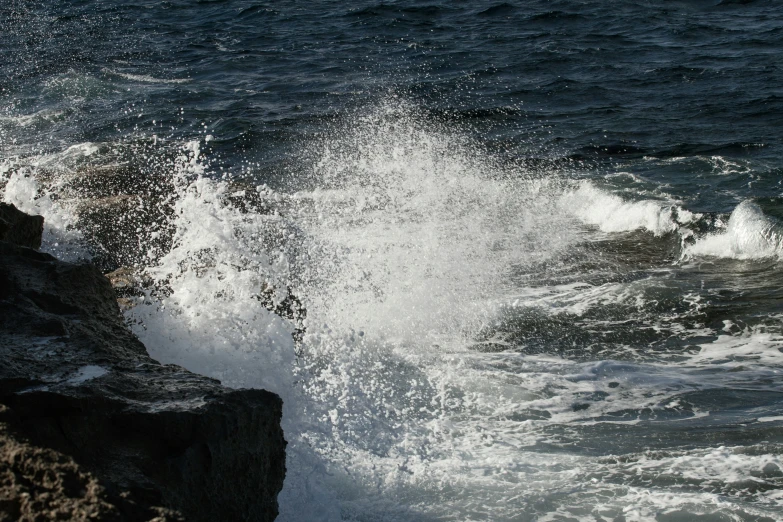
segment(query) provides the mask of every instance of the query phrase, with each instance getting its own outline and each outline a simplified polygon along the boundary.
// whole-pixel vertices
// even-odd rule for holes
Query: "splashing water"
[[[521,520],[601,519],[651,520],[663,514],[766,516],[782,501],[775,493],[781,464],[776,446],[702,448],[697,451],[651,450],[646,426],[658,425],[660,441],[683,436],[676,430],[710,420],[710,395],[730,381],[750,393],[762,391],[780,357],[781,338],[768,328],[749,328],[740,335],[716,335],[702,324],[674,332],[694,348],[656,360],[636,358],[623,343],[593,360],[571,360],[550,347],[535,347],[531,337],[511,342],[499,334],[484,345],[502,346],[501,352],[475,349],[483,333],[500,326],[509,310],[545,324],[560,325],[550,334],[562,336],[570,328],[589,332],[628,321],[590,314],[617,306],[643,311],[664,296],[667,272],[647,278],[549,285],[534,280],[541,266],[568,267],[594,233],[646,233],[654,242],[677,231],[695,216],[667,201],[630,201],[557,173],[535,175],[485,152],[465,134],[419,114],[415,108],[394,99],[348,119],[304,153],[303,169],[285,190],[233,185],[230,181],[211,178],[196,141],[182,146],[172,165],[169,221],[147,234],[172,234],[168,249],[152,241],[143,253],[153,290],[128,315],[129,322],[155,358],[217,378],[232,387],[266,387],[284,397],[284,428],[289,442],[286,485],[280,496],[281,520]],[[50,229],[69,229],[50,216],[67,218],[68,206],[46,197],[33,174],[13,173],[6,182],[5,197],[46,215]],[[270,311],[264,298],[280,303],[294,293],[307,311],[305,335],[298,344],[291,338],[297,324]],[[703,303],[687,294],[680,317],[700,317]],[[769,417],[760,398],[758,422]],[[730,478],[711,482],[713,473]]]
[[[756,259],[768,257],[778,257],[783,249],[783,228],[777,220],[766,215],[756,203],[747,200],[742,202],[735,208],[730,217],[725,231],[708,236],[698,241],[688,249],[688,253],[693,255],[734,258],[739,259]]]
[[[330,326],[365,330],[375,338],[392,337],[394,341],[439,342],[440,334],[452,339],[460,331],[469,336],[491,316],[491,303],[506,293],[510,269],[550,258],[575,240],[574,228],[557,209],[555,195],[561,191],[558,178],[535,178],[517,169],[497,163],[466,138],[417,116],[412,108],[388,104],[353,122],[353,129],[321,144],[320,156],[311,173],[317,188],[309,193],[297,193],[296,221],[308,237],[309,259],[302,273],[302,285],[311,309]]]

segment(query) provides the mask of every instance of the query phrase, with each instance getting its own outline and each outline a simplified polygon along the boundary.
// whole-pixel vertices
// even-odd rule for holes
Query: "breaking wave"
[[[740,203],[733,211],[724,230],[700,239],[687,249],[687,253],[697,256],[703,256],[722,257],[740,259],[757,259],[771,257],[779,257],[783,247],[783,225],[777,220],[765,214],[759,205],[749,200]]]
[[[636,230],[645,230],[659,236],[676,231],[682,225],[691,222],[694,215],[688,211],[670,203],[651,200],[630,201],[597,188],[591,182],[583,181],[576,189],[565,192],[560,202],[564,210],[571,213],[587,224],[597,226],[602,232],[624,232]]]
[[[647,451],[649,423],[681,423],[700,427],[715,406],[710,397],[730,380],[759,404],[752,425],[768,426],[764,379],[775,378],[768,366],[780,362],[778,332],[750,328],[740,335],[718,335],[702,324],[676,333],[691,347],[670,360],[623,360],[623,342],[591,359],[571,360],[549,346],[525,352],[534,335],[515,340],[494,339],[502,351],[476,350],[481,333],[498,325],[505,309],[535,310],[543,319],[570,314],[547,334],[562,337],[568,327],[607,336],[610,320],[588,314],[620,304],[656,314],[658,280],[620,281],[519,287],[518,273],[534,274],[542,265],[563,266],[592,238],[644,230],[656,240],[690,223],[695,216],[672,201],[628,199],[555,171],[535,174],[490,155],[465,134],[420,114],[415,108],[394,99],[339,123],[303,153],[300,173],[275,189],[213,176],[197,140],[179,145],[166,165],[165,187],[156,201],[166,210],[138,219],[134,258],[149,287],[126,317],[154,358],[220,379],[227,386],[268,388],[284,397],[284,428],[289,442],[286,485],[280,496],[281,520],[328,520],[539,519],[615,517],[645,521],[660,511],[706,514],[745,513],[763,516],[780,502],[770,491],[778,484],[779,447],[713,448],[684,453]],[[72,166],[46,180],[41,175],[52,158],[22,161],[3,167],[4,199],[47,218],[46,248],[55,253],[72,250],[76,259],[90,249],[89,232],[76,227],[79,202],[65,197],[83,163],[105,149],[86,144],[61,154],[55,163]],[[736,208],[725,234],[696,241],[693,252],[732,233],[741,252],[779,248],[776,224],[749,202]],[[605,451],[571,451],[586,441],[613,448],[608,458]],[[294,297],[302,301],[302,315],[278,313]],[[698,315],[701,306],[694,297],[681,314]],[[728,496],[743,498],[744,508],[722,500]],[[616,437],[618,424],[632,436]]]

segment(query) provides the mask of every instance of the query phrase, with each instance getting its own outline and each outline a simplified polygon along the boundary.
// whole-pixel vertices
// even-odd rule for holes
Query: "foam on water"
[[[157,78],[147,75],[132,74],[109,69],[104,69],[104,71],[121,77],[129,80],[147,83],[176,84],[186,83],[192,80],[188,78],[181,78],[169,79]]]
[[[607,233],[647,230],[657,236],[674,232],[689,219],[685,211],[663,201],[628,201],[585,182],[574,183],[555,172],[540,177],[500,162],[459,132],[419,115],[415,109],[395,99],[356,116],[313,145],[289,191],[247,187],[243,190],[210,175],[197,141],[182,145],[174,162],[169,229],[174,232],[169,250],[149,242],[144,253],[153,289],[127,318],[154,358],[218,378],[231,387],[266,387],[284,397],[284,428],[289,442],[286,485],[280,496],[281,520],[612,520],[655,520],[659,515],[700,514],[739,519],[768,516],[783,503],[774,493],[780,464],[778,447],[705,447],[690,451],[653,452],[643,449],[648,427],[700,426],[714,416],[708,394],[729,386],[763,395],[778,377],[781,340],[776,331],[759,328],[704,340],[704,331],[678,332],[697,346],[674,360],[570,360],[556,353],[482,352],[474,350],[476,334],[497,322],[504,308],[535,308],[549,315],[582,315],[610,304],[652,301],[648,291],[662,280],[518,287],[509,274],[561,258],[589,236],[585,224]],[[35,170],[9,169],[4,198],[47,217],[47,230],[68,230],[69,209],[50,196],[58,184],[38,185]],[[294,292],[307,309],[306,333],[298,346],[290,336],[297,325],[269,311],[262,298],[270,293],[277,304]],[[749,422],[769,427],[778,418],[766,410],[762,399]],[[251,192],[265,212],[248,211],[235,202]],[[617,426],[635,432],[623,438],[610,431]],[[684,314],[702,305],[694,297]]]
[[[67,111],[61,110],[43,109],[34,113],[18,116],[12,116],[0,115],[0,128],[16,126],[21,127],[29,127],[45,123],[54,123],[61,120]]]
[[[658,201],[628,202],[584,183],[574,189],[556,176],[538,179],[501,167],[462,138],[403,110],[401,114],[386,106],[352,123],[353,128],[324,143],[312,173],[319,189],[298,195],[296,222],[307,239],[309,260],[299,282],[309,315],[300,374],[308,400],[307,414],[322,422],[301,431],[328,473],[318,479],[337,495],[342,516],[361,520],[451,518],[466,520],[532,518],[550,510],[590,519],[599,511],[645,521],[661,508],[654,489],[592,483],[591,477],[614,469],[589,457],[533,449],[552,439],[551,426],[587,426],[593,423],[635,423],[672,417],[694,422],[709,415],[709,410],[678,402],[683,393],[721,388],[730,369],[736,382],[775,377],[763,365],[711,359],[718,366],[707,376],[701,367],[729,341],[721,338],[684,364],[575,363],[558,357],[478,354],[467,349],[475,332],[495,319],[499,306],[519,297],[508,285],[509,269],[557,257],[581,238],[578,219],[607,231],[648,230],[657,235],[675,231],[693,215]],[[639,299],[632,286],[610,284],[585,293],[586,285],[576,285],[559,307],[575,313],[610,302]],[[694,494],[670,493],[668,508],[713,513],[738,510],[710,493]],[[758,332],[736,342],[734,348],[781,359],[774,336]],[[284,520],[301,519],[293,500],[307,494],[296,471],[281,497]],[[595,509],[595,496],[613,498]],[[625,509],[630,500],[638,512]]]
[[[313,192],[297,194],[297,223],[307,236],[310,259],[301,275],[309,310],[324,314],[321,320],[338,328],[366,330],[376,336],[391,336],[397,339],[434,340],[443,332],[473,331],[486,317],[489,302],[504,293],[511,267],[548,259],[576,240],[575,225],[558,209],[556,197],[562,190],[558,178],[535,178],[522,171],[499,165],[466,138],[419,117],[412,108],[390,103],[356,119],[350,130],[335,132],[336,137],[321,144],[311,175],[317,187]]]
[[[651,232],[657,236],[676,231],[680,225],[691,221],[694,216],[690,213],[665,202],[649,200],[629,201],[598,188],[588,181],[583,181],[576,189],[568,191],[562,196],[560,203],[565,211],[569,212],[587,224],[597,226],[602,232],[622,232],[642,229]]]
[[[695,256],[703,256],[722,257],[740,259],[757,259],[769,257],[779,257],[783,247],[783,228],[777,220],[764,214],[763,210],[753,201],[747,200],[742,202],[735,208],[730,217],[726,229],[721,232],[702,238],[688,248],[686,253]]]
[[[221,379],[226,385],[240,387],[266,387],[288,398],[291,389],[294,351],[291,325],[262,306],[260,299],[266,289],[275,288],[275,301],[282,301],[286,295],[287,259],[279,252],[268,252],[262,241],[269,227],[276,224],[275,216],[243,216],[224,199],[228,192],[227,183],[204,178],[198,141],[183,146],[176,173],[178,191],[170,225],[174,227],[173,247],[167,252],[161,252],[152,245],[147,253],[150,265],[145,274],[157,283],[159,294],[152,296],[130,312],[138,336],[148,346],[153,357],[185,366],[194,371]]]

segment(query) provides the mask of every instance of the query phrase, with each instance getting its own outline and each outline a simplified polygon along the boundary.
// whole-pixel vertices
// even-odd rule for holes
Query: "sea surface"
[[[91,259],[106,271],[129,265],[147,280],[145,294],[125,317],[155,358],[218,378],[230,387],[265,387],[283,396],[288,472],[280,498],[280,521],[783,521],[783,8],[775,0],[446,1],[52,0],[4,0],[0,5],[0,197],[46,218],[44,249],[68,260]]]

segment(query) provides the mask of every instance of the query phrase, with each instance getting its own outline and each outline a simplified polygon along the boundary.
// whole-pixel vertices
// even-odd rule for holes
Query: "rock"
[[[11,478],[0,483],[0,500],[29,493],[34,500],[12,503],[15,510],[35,505],[48,511],[73,508],[72,517],[78,519],[83,512],[105,513],[97,519],[116,519],[108,506],[113,505],[122,516],[121,498],[136,506],[127,519],[140,520],[149,515],[174,517],[178,511],[186,520],[273,520],[277,514],[277,499],[285,474],[285,442],[280,424],[283,403],[277,395],[263,390],[228,390],[217,381],[194,374],[174,365],[161,365],[149,357],[143,344],[125,327],[111,284],[94,265],[62,263],[50,255],[0,241],[0,398],[0,403],[14,419],[14,429],[25,441],[15,438],[2,439],[11,454],[18,443],[35,449],[23,450],[35,476],[50,476],[49,486],[24,489]],[[80,484],[76,504],[50,504],[72,482]],[[3,464],[0,470],[5,478],[15,464]]]
[[[114,289],[116,294],[119,296],[127,296],[138,295],[139,291],[137,288],[141,283],[140,278],[136,275],[136,271],[130,267],[120,267],[120,268],[105,275]]]
[[[172,227],[168,225],[171,204],[146,200],[140,196],[118,195],[103,198],[83,199],[76,208],[77,226],[84,234],[92,250],[93,262],[104,271],[113,271],[124,266],[142,266],[149,261],[147,255],[151,248],[157,251],[167,251],[171,246]]]
[[[119,521],[150,520],[160,522],[184,520],[179,513],[157,506],[149,506],[127,494],[112,497],[93,474],[83,470],[72,458],[53,450],[34,446],[18,433],[18,422],[9,408],[0,405],[0,522],[13,521],[78,520],[115,520]]]
[[[295,326],[292,336],[296,343],[301,343],[306,331],[304,324],[307,315],[306,310],[298,297],[292,293],[290,288],[286,287],[283,299],[278,299],[278,290],[269,284],[265,284],[261,292],[257,298],[266,309],[285,319],[289,319]]]
[[[18,245],[36,249],[40,248],[42,238],[44,219],[42,216],[31,216],[19,210],[12,204],[4,203],[0,203],[0,240],[9,242]]]
[[[123,266],[105,275],[111,284],[117,296],[117,302],[122,312],[129,310],[137,305],[144,296],[144,289],[152,287],[153,283],[150,278],[140,274],[137,270],[131,267]]]

